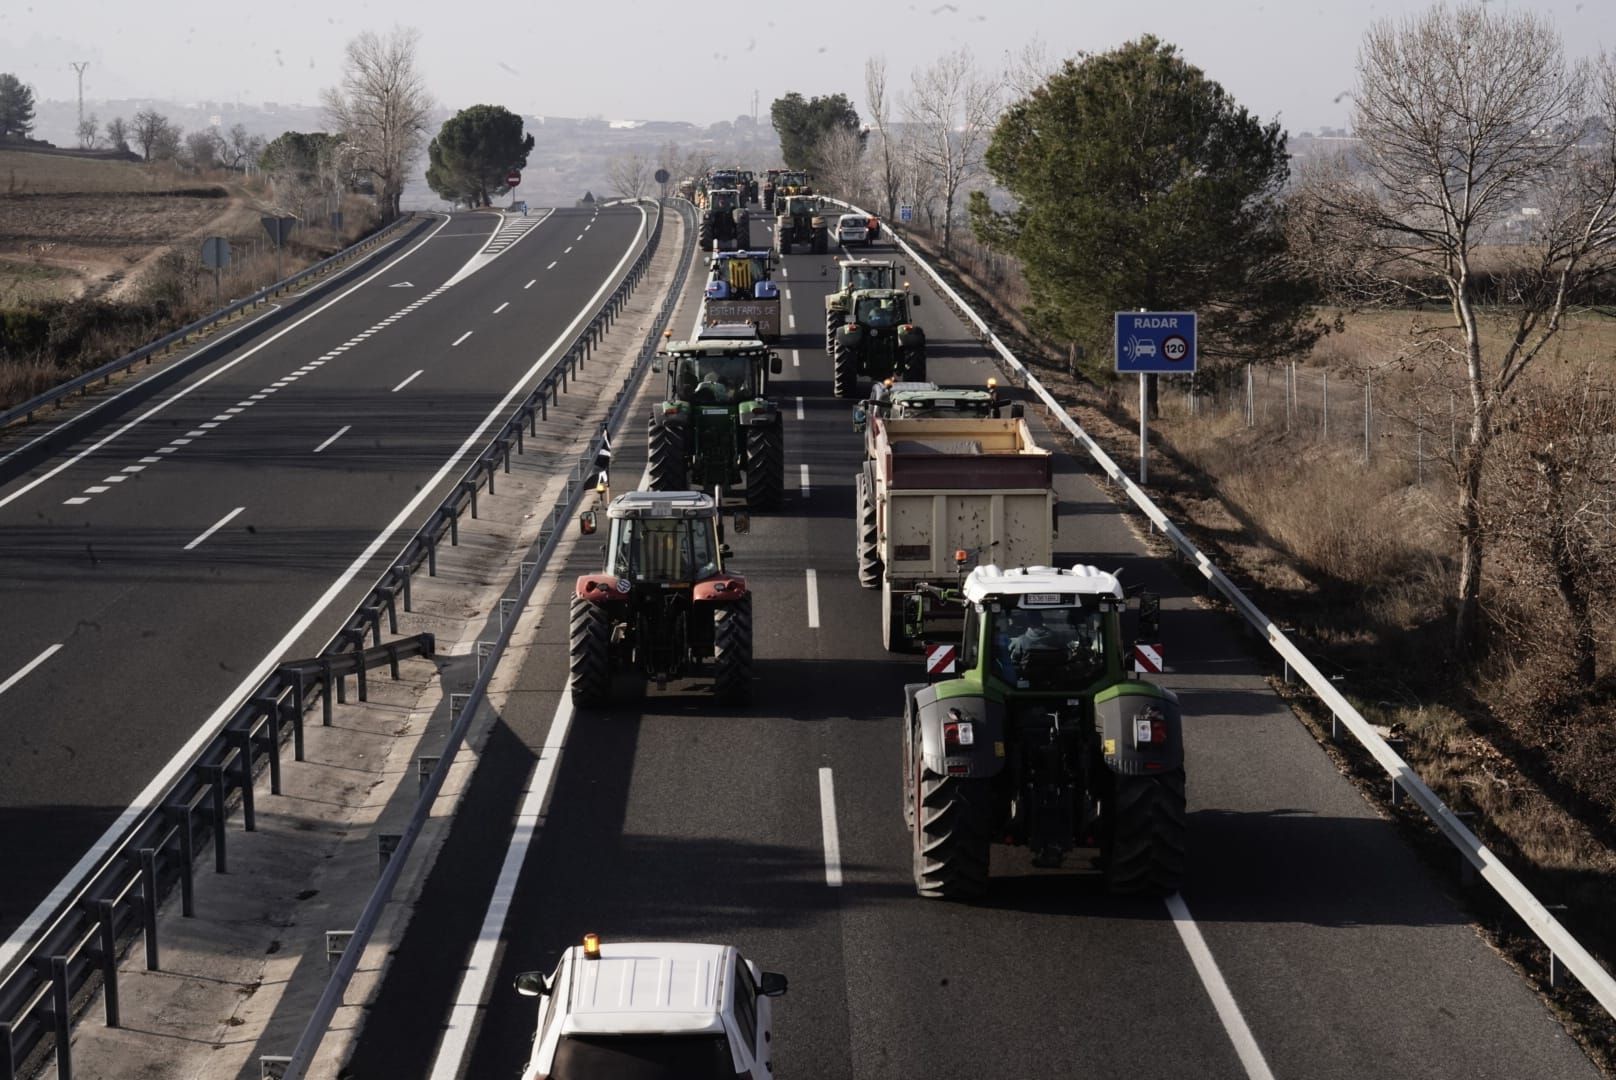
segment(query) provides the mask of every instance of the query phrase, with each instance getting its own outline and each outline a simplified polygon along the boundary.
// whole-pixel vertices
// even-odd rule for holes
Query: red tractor
[[[724,541],[719,506],[705,493],[634,491],[613,499],[604,513],[609,524],[604,572],[578,577],[570,613],[570,692],[575,708],[608,705],[615,679],[621,674],[665,689],[670,679],[711,677],[713,697],[722,704],[743,704],[750,699],[752,675],[752,599],[745,578],[725,571],[724,562],[731,554]],[[580,528],[586,536],[598,532],[601,512],[592,510],[581,515]],[[735,514],[735,531],[745,533],[749,527],[746,515]]]

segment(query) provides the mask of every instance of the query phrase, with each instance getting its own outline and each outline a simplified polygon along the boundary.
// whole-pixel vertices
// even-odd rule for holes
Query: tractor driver
[[[1036,610],[1013,609],[1010,615],[1010,631],[996,636],[995,647],[996,660],[1002,677],[1013,682],[1020,678],[1030,658],[1037,652],[1060,651],[1063,646],[1060,637],[1046,625],[1043,613]]]
[[[731,395],[730,389],[720,379],[716,367],[708,367],[695,388],[693,397],[695,402],[703,404],[724,404],[729,402]]]

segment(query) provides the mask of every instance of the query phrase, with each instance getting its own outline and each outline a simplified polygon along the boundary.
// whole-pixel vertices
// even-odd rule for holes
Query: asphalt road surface
[[[756,705],[719,709],[700,693],[652,692],[641,702],[574,716],[565,699],[568,586],[557,589],[536,649],[487,748],[350,1065],[355,1078],[426,1076],[516,1077],[528,1056],[535,1008],[509,988],[515,972],[546,968],[587,930],[611,938],[726,941],[792,982],[775,1009],[775,1060],[782,1077],[1592,1077],[1598,1074],[1518,976],[1484,944],[1446,892],[1267,690],[1233,622],[1196,608],[1180,582],[1144,552],[1082,462],[1060,455],[1060,563],[1092,562],[1163,592],[1169,684],[1182,695],[1186,727],[1191,866],[1181,903],[1108,897],[1086,866],[1036,870],[1024,851],[994,848],[990,898],[972,906],[916,898],[900,801],[898,721],[903,683],[919,680],[919,659],[882,651],[879,595],[856,584],[852,482],[861,452],[847,402],[832,398],[821,327],[833,256],[788,255],[780,276],[796,326],[781,345],[786,371],[770,385],[787,416],[787,503],[730,541],[755,593]],[[979,385],[993,372],[981,348],[914,272],[935,381]],[[497,884],[523,798],[538,798],[559,751],[547,807],[511,892]],[[652,376],[617,453],[614,477],[640,475]],[[599,568],[599,545],[588,540],[556,572],[564,580]],[[479,936],[498,932],[498,948],[462,987]],[[494,895],[510,904],[503,927],[483,928]],[[677,320],[681,337],[695,316],[696,275]]]
[[[423,236],[298,313],[212,359],[143,401],[78,430],[76,443],[0,486],[0,736],[8,750],[0,760],[0,934],[27,933],[30,913],[167,766],[198,745],[197,734],[241,699],[275,661],[314,655],[449,488],[519,394],[534,384],[553,347],[564,347],[640,250],[646,216],[636,207],[503,218],[484,213],[439,218]]]

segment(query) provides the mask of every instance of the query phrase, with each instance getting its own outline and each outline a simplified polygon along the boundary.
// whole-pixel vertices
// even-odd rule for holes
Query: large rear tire
[[[1182,769],[1170,773],[1139,776],[1113,775],[1111,804],[1107,809],[1100,850],[1107,890],[1122,894],[1168,895],[1180,889],[1185,873],[1187,858],[1187,823],[1184,773]]]
[[[703,251],[710,251],[714,238],[714,231],[711,216],[704,215],[698,227],[698,247]]]
[[[785,479],[783,423],[749,426],[746,436],[746,498],[748,509],[770,511],[778,509],[782,503]]]
[[[857,353],[836,343],[830,351],[833,365],[833,395],[839,398],[850,398],[856,396],[859,373]]]
[[[811,253],[824,255],[828,253],[829,240],[828,233],[824,230],[816,230],[811,244]]]
[[[656,491],[681,491],[688,489],[688,467],[685,454],[685,426],[664,417],[654,417],[649,422],[648,437],[649,477],[650,489]]]
[[[778,244],[778,249],[781,256],[788,255],[791,253],[791,242],[789,238],[785,236],[782,229],[779,237]]]
[[[869,472],[867,468],[857,475],[855,484],[856,504],[858,580],[861,587],[871,589],[880,587],[883,571],[879,550],[876,508],[874,503]]]
[[[911,831],[914,881],[919,896],[952,900],[971,900],[985,895],[988,885],[992,825],[990,780],[939,776],[927,769],[919,758],[919,748],[912,736],[916,822]]]
[[[748,595],[736,603],[717,608],[714,613],[714,656],[715,678],[713,691],[716,701],[726,705],[742,705],[750,702],[752,689],[752,624],[751,597]]]
[[[609,702],[612,677],[610,649],[611,621],[607,612],[600,606],[575,596],[571,601],[570,616],[570,634],[569,679],[572,704],[576,708],[602,707]]]

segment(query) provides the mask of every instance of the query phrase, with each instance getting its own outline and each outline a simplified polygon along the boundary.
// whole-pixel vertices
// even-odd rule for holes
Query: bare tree
[[[927,230],[936,231],[940,199],[939,194],[938,174],[922,153],[918,134],[912,130],[906,130],[899,144],[899,156],[901,164],[900,178],[901,186],[907,191],[909,202],[917,213],[924,217]]]
[[[419,30],[396,28],[385,37],[366,30],[347,44],[341,87],[326,89],[321,97],[328,116],[355,149],[355,168],[372,176],[386,217],[397,217],[405,179],[419,157],[427,137],[431,101],[416,63]]]
[[[112,149],[128,152],[129,148],[130,129],[124,119],[120,116],[108,122],[105,129],[106,140]]]
[[[1016,53],[1006,51],[1003,81],[1006,93],[1013,99],[1025,98],[1044,85],[1060,68],[1059,63],[1050,59],[1045,43],[1041,39],[1035,38]]]
[[[645,194],[651,183],[652,166],[642,153],[636,152],[628,155],[615,157],[607,163],[607,172],[608,178],[614,189],[624,197],[637,200]]]
[[[227,168],[234,170],[243,170],[260,156],[265,146],[265,140],[260,136],[250,135],[243,124],[237,123],[232,126],[221,143],[220,162]]]
[[[1468,424],[1454,461],[1460,543],[1455,641],[1465,654],[1478,647],[1484,543],[1482,492],[1484,468],[1500,403],[1562,326],[1564,317],[1590,285],[1616,268],[1616,74],[1606,58],[1595,69],[1566,63],[1558,36],[1547,19],[1528,12],[1437,8],[1403,22],[1382,21],[1369,31],[1360,50],[1354,121],[1360,174],[1341,161],[1305,174],[1297,219],[1323,273],[1349,288],[1399,301],[1432,301],[1446,309],[1442,333],[1426,340],[1468,401]],[[1538,209],[1532,233],[1506,251],[1497,248],[1524,206]],[[1501,324],[1503,344],[1485,332],[1489,321]],[[1484,307],[1489,290],[1501,306]],[[1485,246],[1491,266],[1477,261]]]
[[[825,132],[815,144],[811,152],[813,160],[816,164],[816,189],[836,193],[850,202],[861,203],[869,193],[869,172],[864,157],[864,138],[861,133],[838,127]]]
[[[94,149],[97,144],[99,127],[96,115],[90,112],[77,125],[77,133],[80,149]]]
[[[168,140],[164,137],[172,127],[165,116],[150,108],[139,111],[135,114],[132,133],[135,144],[140,147],[143,158],[147,161],[155,160],[157,156],[154,152]]]
[[[950,253],[956,202],[964,183],[980,171],[986,146],[999,111],[1000,81],[979,71],[968,47],[962,47],[912,75],[912,91],[905,105],[906,120],[915,129],[912,149],[917,165],[934,173],[941,197],[943,253]]]
[[[184,143],[186,156],[191,166],[199,171],[213,168],[218,165],[221,154],[225,149],[224,141],[217,131],[211,127],[192,132],[185,136]]]
[[[866,104],[876,136],[875,161],[876,182],[884,201],[883,214],[889,221],[896,218],[901,172],[901,154],[891,125],[891,107],[888,99],[886,62],[884,57],[869,57],[865,65],[865,88]]]

